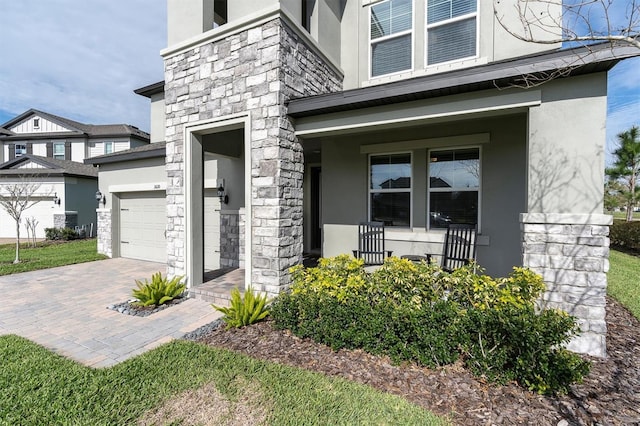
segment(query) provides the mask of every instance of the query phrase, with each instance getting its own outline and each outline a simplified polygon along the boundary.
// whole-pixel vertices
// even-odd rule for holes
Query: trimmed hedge
[[[628,222],[624,220],[614,220],[614,221],[610,228],[610,241],[611,245],[633,251],[640,252],[640,221],[634,221]]]
[[[277,328],[290,330],[299,337],[312,339],[336,349],[362,349],[373,354],[388,355],[395,362],[409,361],[430,367],[450,364],[461,358],[472,372],[499,383],[515,380],[523,386],[541,393],[561,393],[567,391],[569,384],[580,380],[589,370],[589,363],[559,346],[569,341],[579,330],[575,318],[555,309],[536,312],[534,304],[545,288],[540,276],[524,268],[515,268],[510,277],[497,279],[484,275],[475,263],[448,274],[435,264],[416,264],[397,258],[389,258],[383,266],[371,273],[365,272],[362,261],[345,255],[329,259],[321,259],[318,268],[293,267],[291,271],[293,282],[290,291],[280,294],[271,305],[271,315]]]

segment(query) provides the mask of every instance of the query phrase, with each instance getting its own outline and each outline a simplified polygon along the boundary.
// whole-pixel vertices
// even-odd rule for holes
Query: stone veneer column
[[[224,268],[235,267],[235,268],[239,267],[239,235],[238,212],[230,210],[220,210],[220,233],[221,237],[220,250],[220,266]]]
[[[167,234],[168,256],[168,274],[180,275],[186,270],[184,262],[185,235],[184,224],[184,124],[248,112],[251,120],[250,137],[251,169],[245,173],[251,182],[252,217],[245,219],[246,230],[252,232],[252,247],[247,249],[252,257],[252,283],[255,289],[274,294],[289,285],[288,268],[302,260],[302,182],[304,170],[302,148],[294,134],[294,128],[287,115],[286,102],[292,97],[308,96],[340,90],[342,77],[313,50],[306,45],[304,40],[279,17],[255,27],[165,58],[165,85],[167,157],[166,166],[168,176],[167,191],[168,215]]]
[[[97,246],[97,252],[112,258],[112,226],[111,209],[97,209],[97,224],[96,228]]]
[[[578,318],[582,333],[568,344],[568,349],[578,352],[602,357],[606,356],[606,325],[605,318],[606,294],[609,248],[609,226],[612,222],[612,217],[604,215],[556,214],[529,213],[520,215],[523,239],[523,265],[542,275],[547,286],[547,290],[541,299],[541,305],[546,308],[556,308],[561,309]]]

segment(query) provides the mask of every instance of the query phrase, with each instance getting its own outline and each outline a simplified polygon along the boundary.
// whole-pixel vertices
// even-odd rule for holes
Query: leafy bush
[[[211,305],[217,310],[224,314],[223,320],[229,328],[233,327],[238,328],[253,324],[265,318],[269,313],[267,306],[267,298],[266,294],[256,296],[250,286],[245,292],[243,299],[238,288],[234,288],[231,292],[231,307],[222,307]]]
[[[455,270],[449,274],[441,274],[439,278],[448,291],[448,298],[454,300],[466,308],[475,308],[483,310],[490,309],[497,309],[533,307],[535,302],[545,289],[544,283],[541,276],[525,268],[515,267],[509,277],[495,279],[482,273],[485,271],[476,264],[472,263]]]
[[[540,314],[536,314],[532,305],[520,308],[494,309],[485,310],[475,309],[469,310],[464,318],[465,324],[464,342],[462,348],[466,364],[476,375],[484,375],[490,380],[502,383],[516,379],[521,385],[539,393],[565,393],[570,383],[580,381],[589,371],[589,364],[577,355],[559,347],[578,333],[579,329],[574,318],[561,311],[555,310],[543,310]]]
[[[409,302],[399,307],[395,302],[372,304],[364,298],[352,298],[342,302],[333,297],[323,297],[316,293],[306,293],[302,296],[289,293],[282,293],[274,301],[271,307],[271,314],[276,328],[290,330],[301,338],[307,337],[329,346],[335,350],[360,348],[370,353],[390,356],[395,362],[414,361],[422,365],[435,366],[450,364],[459,358],[458,348],[460,335],[457,307],[452,302],[440,301],[431,306],[418,309]]]
[[[288,329],[298,336],[311,338],[335,349],[360,348],[370,353],[389,355],[395,362],[412,361],[429,366],[450,364],[462,356],[468,366],[474,373],[499,382],[515,380],[530,389],[543,393],[565,392],[571,382],[579,381],[588,371],[589,364],[576,355],[558,348],[578,332],[575,318],[557,311],[545,310],[536,314],[535,303],[545,288],[540,276],[524,268],[515,268],[508,277],[495,279],[483,274],[479,266],[473,263],[448,274],[435,264],[416,263],[392,257],[371,274],[365,271],[361,261],[346,255],[329,259],[321,259],[317,268],[294,267],[291,271],[293,282],[289,292],[280,294],[271,305],[271,315],[277,328]]]
[[[138,301],[134,303],[139,306],[147,306],[154,305],[158,306],[168,302],[180,296],[186,288],[185,284],[181,283],[183,276],[177,276],[169,280],[168,277],[163,277],[160,272],[153,274],[150,283],[145,278],[144,283],[136,279],[137,289],[132,290],[133,297],[135,297]]]
[[[80,233],[71,228],[65,227],[67,228],[45,228],[45,238],[48,240],[58,240],[69,241],[87,237],[86,236],[86,231],[82,230]]]
[[[638,252],[640,252],[640,221],[627,222],[624,220],[615,220],[610,228],[610,241],[611,245]]]

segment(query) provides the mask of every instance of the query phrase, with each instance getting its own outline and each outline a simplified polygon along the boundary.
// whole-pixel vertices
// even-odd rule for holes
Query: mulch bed
[[[241,329],[226,330],[222,326],[199,338],[202,342],[240,352],[253,357],[319,372],[366,384],[386,392],[401,396],[440,415],[448,417],[455,425],[527,424],[546,425],[640,425],[640,322],[614,300],[607,299],[608,359],[590,358],[592,365],[591,371],[582,384],[574,385],[568,396],[546,397],[528,391],[514,384],[502,386],[493,385],[473,376],[458,364],[438,369],[429,369],[410,364],[401,366],[393,365],[388,358],[374,356],[358,350],[341,350],[336,352],[325,346],[306,339],[301,339],[286,331],[275,330],[269,321]]]

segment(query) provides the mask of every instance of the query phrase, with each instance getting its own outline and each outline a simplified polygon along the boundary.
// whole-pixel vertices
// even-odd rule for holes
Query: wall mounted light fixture
[[[106,196],[104,195],[98,190],[95,195],[95,198],[98,203],[98,208],[100,204],[101,203],[102,203],[104,208],[105,205],[106,207]]]
[[[53,200],[54,204],[60,206],[61,204],[61,198],[57,197],[57,191],[54,195]]]
[[[219,198],[221,203],[228,204],[229,200],[229,198],[225,191],[224,187],[222,184],[218,187],[217,191],[217,195]]]

